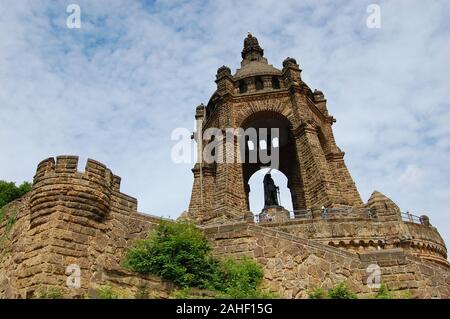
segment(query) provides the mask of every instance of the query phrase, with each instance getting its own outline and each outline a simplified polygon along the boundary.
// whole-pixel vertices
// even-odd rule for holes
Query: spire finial
[[[248,34],[244,41],[244,46],[243,50],[241,54],[243,59],[246,59],[247,56],[252,56],[252,59],[259,59],[263,56],[264,52],[262,48],[259,45],[257,38],[253,36],[249,31]]]

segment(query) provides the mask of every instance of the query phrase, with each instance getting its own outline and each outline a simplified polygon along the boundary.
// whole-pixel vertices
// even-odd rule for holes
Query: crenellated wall
[[[120,192],[120,177],[116,176],[102,163],[89,159],[83,172],[78,172],[78,156],[59,156],[55,159],[49,158],[39,163],[34,180],[32,191],[24,197],[6,207],[7,215],[0,227],[0,234],[5,233],[7,219],[14,214],[16,218],[12,232],[5,237],[2,249],[0,280],[0,296],[19,298],[32,297],[37,289],[42,286],[65,287],[67,278],[66,267],[72,264],[79,265],[81,272],[81,289],[65,289],[65,295],[76,297],[88,293],[89,289],[103,281],[107,280],[107,272],[124,272],[121,263],[126,249],[136,237],[144,237],[150,229],[156,225],[161,219],[138,213],[136,199]],[[155,288],[155,280],[150,280],[150,286]],[[160,285],[161,291],[165,291],[164,285]]]

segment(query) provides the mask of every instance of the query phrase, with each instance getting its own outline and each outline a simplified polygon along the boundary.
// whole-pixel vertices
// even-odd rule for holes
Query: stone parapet
[[[376,293],[377,289],[371,288],[367,285],[370,265],[378,265],[381,273],[381,281],[390,289],[400,294],[406,291],[414,298],[450,298],[450,273],[447,268],[415,257],[403,249],[388,249],[381,252],[377,251],[361,253],[346,251],[305,238],[301,238],[277,229],[272,229],[245,223],[237,223],[218,226],[205,227],[204,230],[213,245],[216,256],[233,256],[237,257],[250,256],[263,265],[265,273],[263,283],[264,287],[273,290],[285,298],[308,298],[308,292],[315,288],[320,287],[326,290],[341,282],[345,282],[350,289],[363,297]]]

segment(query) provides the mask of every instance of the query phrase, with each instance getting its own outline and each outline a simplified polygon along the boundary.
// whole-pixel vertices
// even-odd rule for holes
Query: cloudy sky
[[[239,66],[243,40],[249,30],[257,37],[270,63],[280,68],[284,57],[295,57],[303,70],[302,77],[311,87],[323,90],[328,100],[329,110],[337,119],[334,130],[338,145],[346,152],[346,162],[364,200],[368,199],[373,190],[379,190],[394,200],[402,209],[418,214],[427,213],[450,244],[450,103],[448,98],[450,66],[450,3],[446,1],[334,1],[245,1],[52,1],[0,0],[0,179],[20,182],[32,179],[37,163],[46,157],[67,154],[79,155],[83,171],[86,158],[93,158],[107,164],[122,180],[122,191],[138,198],[140,211],[161,216],[177,217],[188,205],[192,183],[191,164],[176,164],[171,161],[171,132],[178,127],[193,129],[195,107],[202,102],[206,103],[215,88],[215,74],[218,67],[226,64],[234,71]],[[81,6],[81,29],[68,29],[66,8],[71,2]],[[366,24],[367,8],[373,2],[381,7],[381,29],[369,29]]]

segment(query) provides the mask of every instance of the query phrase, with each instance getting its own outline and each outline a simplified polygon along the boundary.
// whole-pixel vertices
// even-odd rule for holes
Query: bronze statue
[[[270,206],[280,206],[278,200],[277,191],[278,193],[279,187],[275,185],[274,181],[271,176],[270,171],[264,177],[263,183],[264,185],[264,191],[265,207]]]

